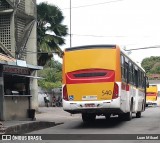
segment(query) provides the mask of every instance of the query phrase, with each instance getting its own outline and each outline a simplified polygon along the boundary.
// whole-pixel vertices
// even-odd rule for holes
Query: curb
[[[4,134],[6,129],[3,124],[4,123],[0,122],[0,134]]]
[[[4,135],[5,134],[22,134],[27,133],[38,130],[47,128],[62,124],[64,123],[58,123],[56,124],[55,122],[41,121],[35,121],[35,122],[20,124],[21,125],[16,125],[8,127],[6,127]]]

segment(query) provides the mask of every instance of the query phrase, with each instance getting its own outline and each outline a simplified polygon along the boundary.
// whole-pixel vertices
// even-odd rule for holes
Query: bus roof
[[[79,46],[70,48],[66,48],[65,51],[71,51],[78,50],[89,49],[93,49],[97,48],[95,49],[100,48],[116,48],[116,45],[85,45],[87,46],[83,45],[85,46]]]
[[[88,49],[94,49],[101,48],[114,49],[119,48],[121,52],[122,54],[123,52],[123,56],[124,54],[126,58],[127,57],[129,59],[137,66],[144,72],[146,71],[141,67],[141,65],[136,62],[135,63],[135,59],[134,61],[131,57],[129,57],[125,51],[117,45],[115,44],[105,44],[103,45],[87,45],[79,46],[68,48],[65,49],[66,52],[69,51],[83,50]]]
[[[135,62],[135,60],[128,56],[126,52],[122,49],[120,47],[121,52],[129,59],[137,66],[142,70],[143,70],[144,73],[145,71],[142,67],[138,62]]]

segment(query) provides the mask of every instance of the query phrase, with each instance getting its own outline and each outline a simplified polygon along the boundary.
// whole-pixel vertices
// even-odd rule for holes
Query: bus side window
[[[134,70],[135,76],[134,74],[135,82],[135,86],[138,87],[138,71],[136,70]]]
[[[146,80],[143,72],[142,75],[142,88],[145,88],[145,80]]]
[[[127,62],[125,62],[125,78],[128,85],[129,82],[129,66]]]
[[[125,56],[121,55],[121,73],[122,81],[125,81],[125,74],[124,61],[124,57]]]
[[[133,64],[132,67],[132,73],[133,85],[136,85],[135,78],[135,70]]]
[[[133,69],[132,71],[133,66],[131,62],[129,62],[129,81],[132,85],[133,83],[133,74],[132,76],[133,72],[132,73]]]
[[[144,76],[142,70],[141,73],[141,87],[144,88]]]
[[[138,87],[141,87],[141,73],[139,69],[138,72]]]

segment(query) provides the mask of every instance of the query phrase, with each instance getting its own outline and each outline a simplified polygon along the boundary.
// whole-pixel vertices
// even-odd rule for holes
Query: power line
[[[132,49],[127,49],[129,50],[124,49],[125,51],[129,51],[138,50],[149,49],[160,48],[160,45],[156,46],[152,46],[148,47],[138,48],[134,49],[136,48]]]
[[[101,37],[99,38],[104,37],[108,37],[115,38],[113,37],[118,38],[133,38],[133,37],[137,38],[138,36],[125,36],[123,35],[117,36],[103,35],[91,35],[93,34],[89,35],[83,34],[85,35],[81,34],[72,34],[71,35],[76,36],[80,36],[84,37],[82,36],[87,37],[96,37],[94,38],[99,37],[97,38]],[[142,36],[144,35],[140,36],[138,37],[146,38],[153,38],[153,36],[146,36],[148,35],[144,36],[146,35]],[[70,35],[70,34],[69,33],[69,35]]]
[[[110,1],[101,3],[92,4],[88,5],[77,6],[73,7],[72,6],[71,9],[81,8],[94,6],[108,4],[106,3],[111,3],[116,2],[123,1],[125,0],[112,0],[114,1]],[[65,10],[68,9],[66,10],[70,9],[71,8],[64,8],[64,9],[61,10]]]
[[[126,36],[111,36],[99,35],[87,35],[75,34],[71,34],[74,36],[80,36],[93,37],[128,37]]]
[[[52,51],[48,52],[37,52],[29,51],[25,51],[21,53],[35,54],[49,54],[49,53],[51,54],[56,53],[54,54],[58,54],[61,52],[56,52]],[[148,49],[160,48],[160,45],[156,45],[158,46],[152,46],[148,47],[138,48],[134,49],[136,48],[132,49],[123,49],[126,51],[141,50]],[[10,52],[13,53],[17,53],[15,52]],[[126,46],[126,45],[125,44],[125,46]]]

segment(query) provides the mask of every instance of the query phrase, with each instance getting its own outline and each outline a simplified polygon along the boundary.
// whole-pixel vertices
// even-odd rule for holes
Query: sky
[[[71,24],[70,21],[70,0],[37,0],[37,5],[41,2],[46,2],[50,4],[58,6],[62,11],[65,18],[63,24],[68,26],[70,33],[70,23],[71,25],[71,30],[72,38],[71,43],[72,47],[85,45],[102,44],[115,44],[119,45],[123,49],[136,49],[146,47],[151,47],[155,46],[159,48],[140,50],[135,50],[127,53],[136,61],[140,63],[144,58],[152,56],[160,56],[160,8],[159,9],[160,4],[160,0],[71,0]],[[70,37],[68,36],[64,38],[66,39],[66,44],[60,47],[63,51],[66,48],[70,47]],[[56,60],[58,56],[54,56]]]

